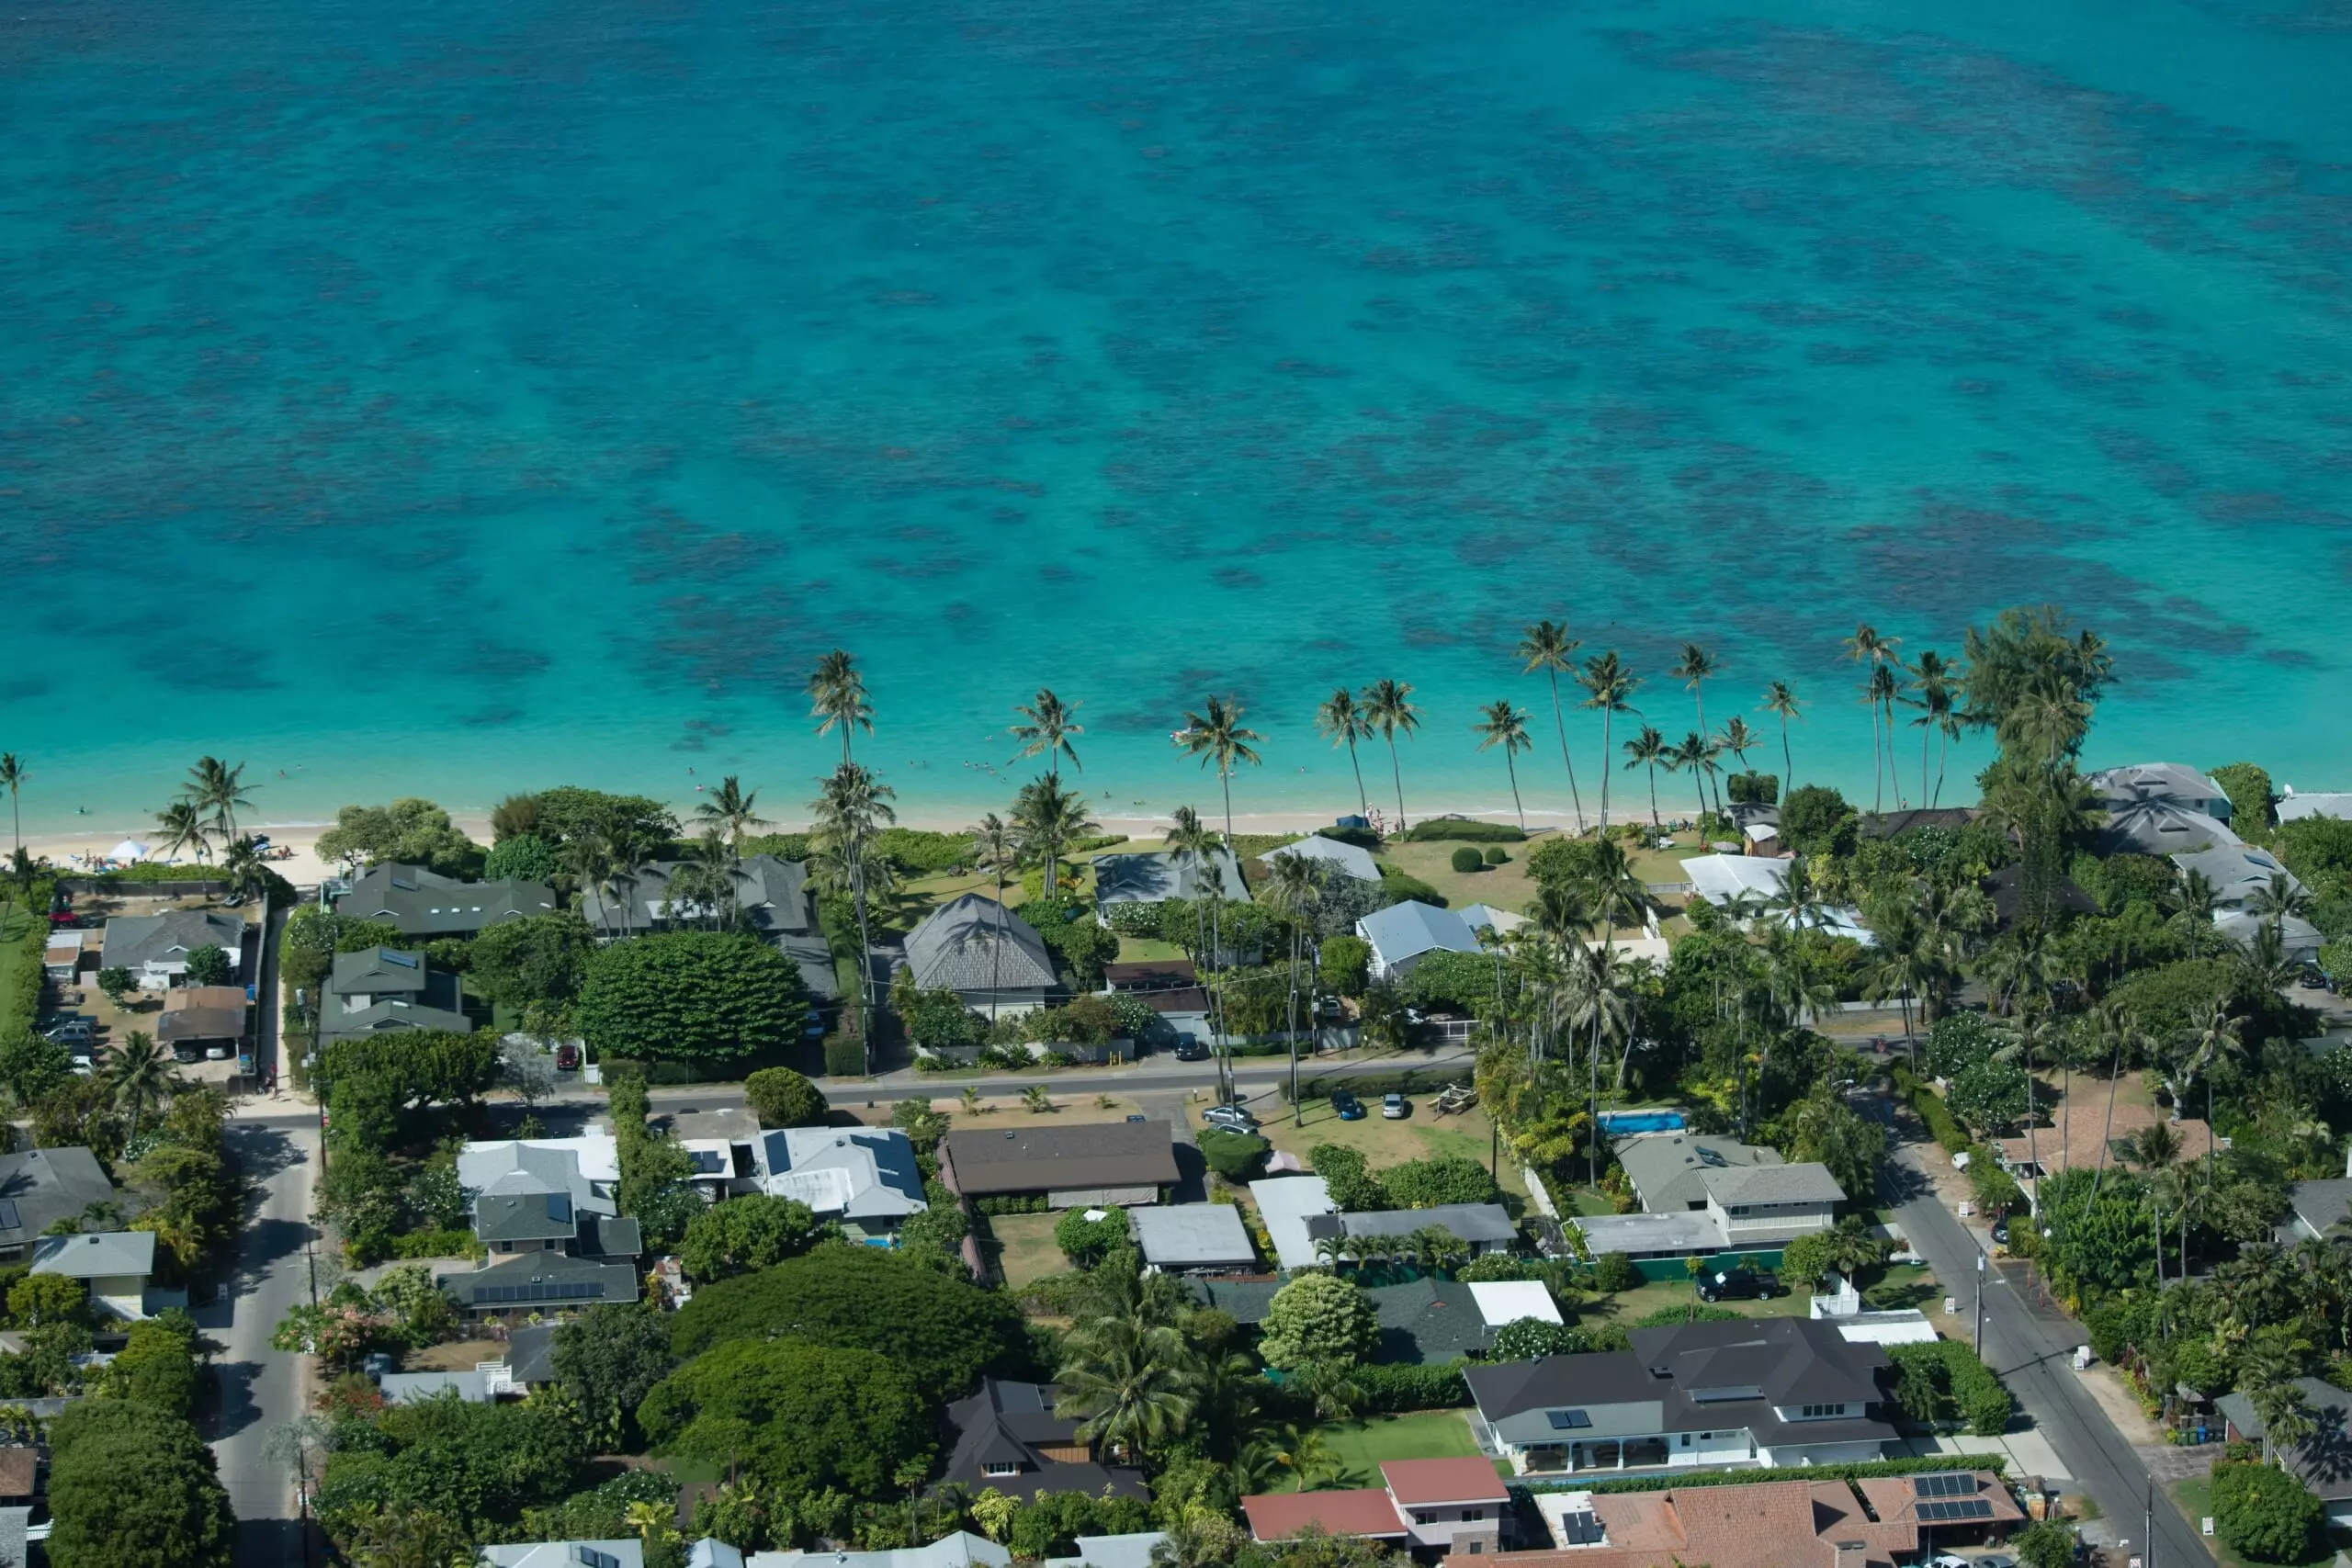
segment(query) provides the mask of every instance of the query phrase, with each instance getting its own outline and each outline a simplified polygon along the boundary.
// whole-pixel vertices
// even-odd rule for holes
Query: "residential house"
[[[1464,1375],[1481,1416],[1517,1471],[1527,1474],[1679,1468],[1775,1467],[1876,1460],[1897,1433],[1880,1413],[1887,1359],[1874,1345],[1849,1343],[1828,1323],[1795,1318],[1758,1318],[1633,1329],[1631,1351],[1567,1355],[1467,1369]]]
[[[1339,1234],[1335,1219],[1339,1212],[1323,1177],[1300,1174],[1268,1177],[1250,1185],[1250,1194],[1275,1249],[1279,1267],[1287,1272],[1314,1268],[1324,1262],[1315,1245],[1319,1235]]]
[[[1008,1495],[1025,1498],[1037,1492],[1074,1492],[1095,1495],[1147,1496],[1148,1492],[1139,1470],[1105,1467],[1091,1445],[1077,1436],[1078,1418],[1056,1414],[1056,1391],[1049,1385],[985,1378],[978,1392],[947,1406],[946,1418],[954,1438],[942,1484],[962,1485],[973,1495],[990,1486]]]
[[[2110,1107],[2103,1103],[2064,1117],[2057,1126],[2035,1127],[2029,1134],[2000,1139],[1994,1145],[1996,1159],[2016,1179],[2030,1204],[2035,1201],[2041,1177],[2070,1168],[2110,1167],[2134,1163],[2130,1153],[2132,1141],[2164,1119],[2164,1113],[2152,1107],[2118,1100]],[[2215,1145],[2210,1127],[2201,1119],[2185,1118],[2167,1122],[2178,1143],[2177,1159],[2185,1165],[2200,1161]]]
[[[1374,1237],[1394,1242],[1428,1227],[1444,1231],[1464,1245],[1472,1258],[1512,1250],[1519,1241],[1517,1227],[1506,1209],[1496,1203],[1437,1205],[1415,1209],[1343,1213],[1338,1216],[1338,1233],[1344,1237],[1347,1256],[1371,1255],[1378,1249]]]
[[[1355,933],[1372,948],[1369,972],[1374,979],[1398,979],[1408,974],[1430,952],[1481,953],[1475,931],[1458,913],[1411,899],[1374,911],[1355,921]]]
[[[2101,805],[2112,814],[2120,807],[2147,802],[2161,802],[2227,825],[2233,818],[2233,802],[2218,783],[2197,770],[2178,763],[2154,762],[2122,766],[2094,772],[2084,780]]]
[[[1895,810],[1892,812],[1861,814],[1858,826],[1859,836],[1891,839],[1919,829],[1958,829],[1973,821],[1980,813],[1975,809],[1965,807],[1925,807]]]
[[[1072,1539],[1076,1551],[1072,1556],[1044,1559],[1040,1568],[1155,1568],[1157,1549],[1170,1539],[1164,1531],[1147,1531],[1106,1536],[1078,1536]]]
[[[1725,910],[1744,904],[1758,909],[1784,894],[1790,861],[1741,854],[1718,853],[1686,858],[1681,864],[1695,895]],[[1859,910],[1848,906],[1821,906],[1805,921],[1806,927],[1868,946],[1875,945],[1875,936],[1863,922]],[[1764,918],[1779,920],[1785,916],[1771,913]]]
[[[2332,1179],[2294,1183],[2290,1190],[2290,1213],[2282,1229],[2281,1240],[2289,1244],[2308,1237],[2326,1238],[2345,1235],[2347,1220],[2352,1220],[2352,1179]],[[2347,1168],[2352,1169],[2352,1156],[2347,1157]]]
[[[2286,1464],[2323,1503],[2331,1528],[2352,1527],[2352,1393],[2316,1378],[2300,1377],[2292,1380],[2313,1416],[2314,1431],[2311,1437],[2285,1451]],[[2230,1393],[2216,1398],[2215,1404],[2226,1422],[2224,1437],[2231,1441],[2263,1442],[2267,1428],[2245,1393]]]
[[[1377,885],[1381,880],[1380,866],[1371,852],[1361,846],[1317,835],[1308,836],[1267,852],[1262,858],[1269,863],[1278,858],[1294,857],[1311,860],[1329,869],[1328,873]]]
[[[939,1151],[940,1177],[949,1190],[966,1198],[1043,1194],[1052,1209],[1159,1203],[1162,1190],[1179,1181],[1170,1125],[1163,1121],[1142,1122],[957,1129],[942,1139]]]
[[[1836,1207],[1848,1196],[1825,1166],[1812,1161],[1780,1166],[1704,1171],[1701,1179],[1705,1190],[1708,1216],[1723,1235],[1726,1251],[1777,1247],[1797,1236],[1825,1231],[1834,1225]]]
[[[527,1251],[496,1258],[486,1266],[467,1272],[435,1274],[435,1282],[469,1318],[509,1313],[537,1314],[582,1309],[603,1303],[634,1303],[640,1293],[637,1271],[630,1260],[611,1261],[555,1251]]]
[[[1170,1273],[1247,1272],[1258,1267],[1257,1254],[1237,1207],[1227,1203],[1193,1203],[1177,1205],[1138,1207],[1130,1212],[1130,1228],[1146,1264],[1153,1270]]]
[[[45,1467],[45,1457],[40,1448],[25,1445],[0,1446],[0,1506],[31,1506],[42,1494],[42,1472]]]
[[[643,1546],[637,1539],[485,1545],[479,1549],[479,1560],[484,1568],[644,1568]]]
[[[130,969],[141,990],[163,990],[185,979],[189,953],[207,946],[219,948],[229,961],[232,978],[243,974],[243,943],[247,927],[237,916],[212,909],[175,909],[150,916],[117,916],[107,921],[100,966]]]
[[[1455,1281],[1425,1278],[1391,1285],[1360,1287],[1374,1311],[1380,1333],[1374,1359],[1384,1363],[1436,1364],[1484,1354],[1491,1344],[1494,1331],[1511,1319],[1489,1315],[1473,1286]],[[1228,1313],[1239,1325],[1254,1328],[1262,1324],[1272,1301],[1286,1281],[1262,1279],[1195,1279],[1185,1281],[1193,1301]]]
[[[2099,835],[2109,852],[2134,852],[2161,857],[2213,847],[2235,845],[2242,841],[2224,820],[2164,797],[2110,800],[2104,803],[2109,818]]]
[[[89,951],[88,939],[98,934],[79,929],[69,928],[50,931],[44,946],[44,978],[58,986],[72,986],[77,981],[85,953]]]
[[[575,1138],[466,1144],[458,1156],[458,1175],[476,1235],[497,1258],[514,1255],[557,1252],[632,1267],[643,1246],[637,1220],[618,1214],[616,1193],[618,1180],[617,1142],[608,1134],[594,1132]]]
[[[422,952],[377,947],[334,956],[317,1030],[322,1042],[391,1032],[425,1030],[469,1034],[476,1025],[461,1010],[461,987],[457,976],[430,968]]]
[[[414,1404],[453,1393],[464,1404],[492,1404],[495,1393],[492,1376],[481,1370],[382,1373],[375,1379],[379,1391],[389,1404]]]
[[[1008,1549],[977,1535],[960,1531],[922,1547],[855,1551],[764,1551],[745,1554],[723,1542],[708,1540],[695,1542],[688,1556],[688,1568],[1008,1568],[1012,1559]]]
[[[1614,1153],[1644,1212],[1654,1214],[1706,1210],[1708,1196],[1703,1178],[1707,1172],[1781,1166],[1784,1157],[1770,1146],[1747,1145],[1733,1137],[1677,1131],[1629,1135],[1614,1143]]]
[[[922,990],[952,989],[970,1006],[1000,1014],[1041,1007],[1060,993],[1051,953],[1035,929],[992,899],[972,892],[940,906],[920,922],[905,940],[903,964]]]
[[[561,907],[549,885],[516,878],[475,883],[449,877],[423,866],[387,862],[369,868],[333,904],[336,913],[345,918],[390,924],[408,937],[469,936],[492,926],[555,911]]]
[[[1326,1534],[1392,1540],[1411,1551],[1452,1551],[1459,1545],[1491,1553],[1510,1518],[1510,1495],[1492,1464],[1481,1457],[1385,1461],[1380,1463],[1382,1487],[1343,1491],[1283,1493],[1245,1497],[1241,1503],[1257,1541],[1272,1542],[1311,1529]]]
[[[673,885],[680,871],[699,869],[692,861],[659,861],[639,867],[631,877],[616,886],[594,885],[582,890],[581,914],[598,937],[606,942],[659,930],[726,926],[756,934],[794,960],[811,996],[820,1002],[838,1001],[841,991],[832,955],[819,921],[815,894],[808,883],[806,863],[763,853],[742,860],[732,868],[733,909],[673,895]]]
[[[2014,863],[1990,874],[1981,885],[1993,908],[1996,931],[2007,931],[2016,921],[2024,886],[2023,866]],[[2047,893],[2051,913],[2073,916],[2098,916],[2103,912],[2099,904],[2069,877],[2062,874]]]
[[[2280,932],[2283,956],[2294,962],[2314,963],[2324,940],[2318,929],[2304,918],[2262,910],[2260,904],[2276,884],[2291,895],[2305,895],[2308,889],[2268,852],[2238,843],[2170,856],[2185,878],[2192,871],[2209,880],[2215,891],[2214,926],[2241,947],[2250,949],[2259,930],[2275,917]]]
[[[913,1146],[906,1133],[894,1128],[848,1127],[799,1127],[764,1133],[753,1143],[753,1180],[762,1193],[804,1202],[820,1219],[837,1222],[851,1239],[876,1246],[890,1247],[903,1220],[928,1208]]]
[[[88,1148],[69,1146],[0,1155],[0,1260],[17,1260],[57,1221],[71,1218],[79,1221],[92,1203],[124,1201]]]
[[[524,1390],[557,1381],[552,1362],[553,1341],[557,1326],[554,1323],[514,1328],[508,1337],[503,1380],[508,1388]]]
[[[223,1056],[237,1051],[249,1034],[249,1001],[244,987],[237,986],[184,987],[167,991],[154,1033],[158,1042],[174,1049],[175,1053],[220,1051]]]
[[[1456,912],[1475,934],[1483,930],[1490,930],[1498,937],[1505,937],[1531,924],[1526,916],[1484,903],[1468,905]]]
[[[2288,785],[2275,806],[2277,819],[2281,823],[2314,818],[2329,818],[2343,820],[2352,820],[2352,793],[2299,793]]]
[[[1772,1254],[1795,1236],[1830,1228],[1845,1194],[1826,1168],[1816,1163],[1785,1165],[1777,1151],[1724,1137],[1676,1132],[1634,1135],[1617,1144],[1618,1158],[1645,1211],[1638,1214],[1583,1217],[1577,1223],[1593,1252],[1622,1252],[1640,1262],[1732,1254]]]
[[[1218,896],[1229,901],[1249,901],[1250,891],[1232,851],[1220,847],[1201,857],[1170,852],[1106,854],[1091,857],[1096,877],[1096,913],[1108,923],[1110,909],[1125,904],[1156,904],[1174,900],[1191,901],[1204,897],[1213,884]]]
[[[29,1273],[58,1275],[85,1281],[93,1312],[99,1316],[135,1321],[174,1307],[187,1306],[186,1290],[153,1287],[149,1283],[154,1270],[155,1234],[148,1231],[114,1231],[40,1237],[33,1244]]]

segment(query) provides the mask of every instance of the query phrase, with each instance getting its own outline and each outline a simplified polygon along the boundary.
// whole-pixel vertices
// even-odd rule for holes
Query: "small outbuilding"
[[[1129,1215],[1131,1229],[1147,1264],[1162,1272],[1244,1272],[1258,1267],[1257,1255],[1237,1207],[1225,1203],[1194,1203],[1134,1209]]]

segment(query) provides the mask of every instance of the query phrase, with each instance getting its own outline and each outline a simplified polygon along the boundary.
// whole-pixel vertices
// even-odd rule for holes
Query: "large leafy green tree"
[[[675,931],[654,934],[605,947],[591,958],[573,1017],[589,1042],[603,1053],[635,1059],[729,1059],[779,1049],[797,1039],[809,1007],[797,965],[763,942],[738,932]]]
[[[697,1359],[655,1387],[639,1408],[639,1421],[654,1443],[672,1452],[730,1467],[746,1466],[779,1495],[796,1497],[828,1486],[868,1499],[889,1494],[902,1467],[929,1459],[937,1393],[906,1366],[870,1350],[825,1347],[797,1337],[728,1342]]]
[[[329,1043],[324,1053],[324,1074],[339,1093],[345,1081],[372,1080],[386,1086],[385,1092],[395,1106],[463,1103],[473,1100],[491,1087],[498,1071],[498,1041],[488,1030],[467,1034],[427,1030],[352,1037]]]
[[[1009,1299],[876,1248],[833,1244],[766,1269],[701,1289],[673,1321],[673,1348],[682,1356],[695,1356],[728,1341],[790,1333],[813,1343],[876,1351],[913,1374],[922,1388],[953,1395],[972,1387],[983,1372],[1014,1364],[1026,1340],[1020,1316]]]
[[[673,1367],[667,1325],[642,1303],[607,1303],[596,1304],[576,1319],[559,1326],[553,1337],[551,1359],[560,1384],[591,1421],[616,1429]]]
[[[751,1270],[763,1269],[807,1251],[826,1232],[806,1204],[780,1197],[754,1194],[707,1206],[687,1222],[679,1258],[688,1278],[704,1283]]]
[[[1302,1274],[1282,1288],[1269,1303],[1259,1348],[1268,1364],[1288,1371],[1318,1366],[1348,1367],[1369,1357],[1378,1338],[1377,1318],[1369,1298],[1352,1283],[1329,1274]]]
[[[558,1501],[573,1488],[587,1456],[586,1430],[574,1415],[550,1401],[467,1404],[452,1393],[385,1410],[331,1454],[317,1498],[318,1510],[331,1535],[345,1539],[367,1509],[435,1512],[476,1535],[512,1520],[521,1508]]]
[[[51,1425],[51,1465],[48,1498],[54,1523],[47,1551],[52,1568],[228,1568],[235,1524],[210,1451],[187,1422],[139,1400],[99,1400],[77,1402]]]
[[[472,982],[493,1000],[519,1010],[534,1002],[566,1003],[578,995],[596,944],[585,921],[576,913],[565,912],[529,917],[485,929],[470,944]]]
[[[395,863],[421,864],[447,876],[471,876],[483,865],[483,851],[457,828],[446,810],[427,798],[405,797],[383,807],[346,806],[338,812],[336,825],[321,836],[316,848],[322,860],[351,860],[368,863]]]

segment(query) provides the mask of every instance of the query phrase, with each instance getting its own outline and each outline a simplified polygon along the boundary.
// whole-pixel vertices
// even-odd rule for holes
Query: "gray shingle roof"
[[[1736,1138],[1677,1132],[1637,1134],[1618,1141],[1614,1149],[1628,1179],[1647,1212],[1662,1214],[1687,1211],[1690,1202],[1702,1200],[1706,1190],[1701,1178],[1708,1171],[1780,1165],[1783,1156],[1768,1146],[1745,1145]]]
[[[636,1270],[628,1265],[578,1258],[557,1251],[524,1253],[473,1271],[435,1276],[435,1284],[464,1305],[502,1312],[586,1305],[598,1302],[634,1302],[639,1298]]]
[[[1101,854],[1091,860],[1096,871],[1098,908],[1128,903],[1152,903],[1200,897],[1204,892],[1204,872],[1202,864],[1191,857],[1166,852]],[[1219,847],[1205,859],[1218,870],[1221,896],[1231,901],[1248,901],[1248,885],[1231,851]]]
[[[1376,883],[1380,881],[1379,865],[1371,852],[1358,845],[1350,844],[1317,835],[1309,836],[1270,851],[1262,857],[1270,861],[1278,857],[1293,856],[1314,860],[1340,874],[1360,880]]]
[[[2295,1183],[2290,1190],[2290,1203],[2295,1215],[2315,1233],[2324,1235],[2352,1218],[2352,1179],[2332,1179]]]
[[[746,858],[736,867],[733,879],[736,899],[747,926],[764,934],[816,931],[817,926],[813,897],[808,889],[805,863],[763,853]],[[673,910],[670,906],[672,879],[686,861],[665,860],[640,866],[633,882],[621,888],[628,897],[628,928],[641,932],[662,922],[707,920],[712,912],[700,905],[683,903]],[[622,904],[604,886],[593,886],[582,891],[581,906],[583,918],[603,934],[618,935],[623,928]]]
[[[1255,1251],[1237,1207],[1222,1203],[1193,1203],[1136,1209],[1130,1213],[1131,1225],[1146,1262],[1166,1268],[1200,1268],[1225,1265],[1248,1266],[1255,1261]]]
[[[906,959],[918,985],[927,989],[946,988],[967,993],[998,990],[1029,992],[1052,989],[1057,985],[1050,953],[1035,929],[989,897],[971,892],[933,909],[910,934],[905,942]]]
[[[1711,1169],[1702,1172],[1700,1179],[1714,1201],[1726,1205],[1742,1204],[1843,1201],[1847,1194],[1824,1165],[1810,1162],[1734,1169]]]
[[[334,955],[329,987],[337,995],[371,995],[422,993],[428,987],[429,972],[422,952],[379,947]]]
[[[1497,1203],[1439,1205],[1416,1209],[1342,1213],[1340,1223],[1349,1235],[1408,1235],[1427,1226],[1437,1226],[1469,1243],[1510,1242],[1518,1235],[1507,1211]]]
[[[2288,1453],[2289,1464],[2313,1494],[2327,1503],[2352,1501],[2352,1393],[2315,1378],[2302,1377],[2292,1380],[2312,1412],[2316,1428],[2312,1438]],[[2245,1437],[2259,1441],[2266,1427],[2245,1393],[2232,1393],[2216,1399],[2215,1404]]]
[[[386,863],[373,867],[356,879],[350,891],[335,902],[335,913],[348,918],[386,922],[408,935],[473,931],[517,919],[552,912],[559,907],[548,885],[510,878],[493,882],[468,882],[443,875],[422,866]]]
[[[30,1273],[55,1274],[79,1279],[147,1275],[153,1272],[156,1236],[150,1231],[124,1231],[39,1238],[33,1247]]]
[[[1474,932],[1458,914],[1412,899],[1368,914],[1357,922],[1358,933],[1373,945],[1382,964],[1393,965],[1430,951],[1481,952]]]
[[[0,1155],[0,1246],[24,1247],[59,1219],[80,1216],[88,1204],[119,1197],[87,1147],[61,1147]]]
[[[539,1193],[481,1197],[476,1201],[474,1231],[485,1242],[548,1240],[570,1241],[577,1236],[579,1221],[569,1191],[558,1193]]]
[[[220,947],[234,966],[240,960],[242,942],[246,928],[243,920],[212,910],[182,908],[151,916],[117,916],[107,921],[101,962],[104,966],[141,967],[150,964],[184,964],[188,953],[206,945]]]
[[[555,1376],[552,1361],[553,1341],[557,1325],[541,1325],[514,1329],[509,1338],[505,1362],[512,1381],[526,1386],[553,1381]]]
[[[1179,1179],[1170,1122],[1146,1122],[960,1129],[949,1133],[941,1144],[942,1167],[955,1190],[966,1195],[1173,1185]]]

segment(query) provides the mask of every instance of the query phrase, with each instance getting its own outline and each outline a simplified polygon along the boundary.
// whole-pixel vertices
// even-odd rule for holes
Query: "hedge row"
[[[1327,1099],[1332,1092],[1345,1089],[1368,1101],[1389,1093],[1433,1093],[1467,1077],[1462,1072],[1408,1069],[1394,1073],[1330,1076],[1305,1078],[1299,1086],[1300,1100]],[[1237,1047],[1236,1055],[1251,1054],[1248,1050]],[[1270,1049],[1277,1054],[1286,1048],[1276,1046]]]
[[[1530,1485],[1529,1491],[1571,1490],[1596,1493],[1630,1493],[1687,1489],[1699,1486],[1758,1484],[1784,1480],[1819,1482],[1891,1477],[1961,1469],[2003,1473],[2008,1458],[2003,1454],[1968,1455],[1963,1464],[1951,1456],[1939,1454],[1877,1461],[1776,1468],[1700,1472],[1595,1482],[1566,1478],[1556,1483]]]
[[[1897,1064],[1892,1069],[1893,1079],[1898,1090],[1904,1094],[1939,1144],[1948,1152],[1957,1153],[1972,1147],[1972,1140],[1952,1115],[1942,1098],[1926,1082],[1911,1073],[1906,1066]]]
[[[1470,1392],[1463,1374],[1467,1362],[1458,1360],[1431,1364],[1374,1363],[1358,1366],[1348,1377],[1364,1397],[1364,1408],[1371,1413],[1393,1414],[1464,1406],[1471,1403]]]
[[[49,924],[42,915],[51,905],[54,889],[51,881],[36,881],[20,902],[30,919],[18,940],[17,964],[0,999],[0,1038],[12,1038],[20,1032],[29,1033],[38,1021],[45,973],[44,966]]]
[[[1457,818],[1442,818],[1425,820],[1408,829],[1402,836],[1407,841],[1461,840],[1474,842],[1522,842],[1528,835],[1513,825]]]
[[[2009,1391],[1965,1342],[1939,1339],[1928,1343],[1892,1345],[1885,1349],[1897,1372],[1894,1397],[1907,1416],[1923,1424],[1954,1420],[1965,1421],[1973,1436],[1998,1436],[2005,1432],[2016,1407]]]

